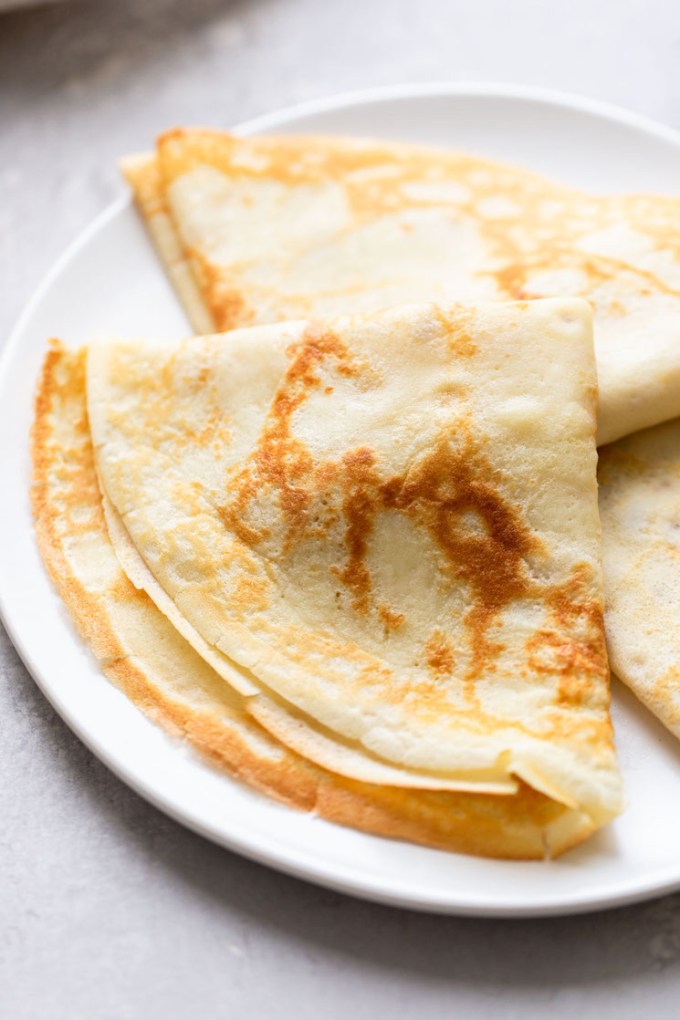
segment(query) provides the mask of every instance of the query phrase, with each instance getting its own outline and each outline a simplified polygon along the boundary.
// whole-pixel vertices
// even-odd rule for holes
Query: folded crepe
[[[171,344],[122,341],[91,346],[87,366],[88,414],[110,537],[125,573],[212,669],[242,698],[244,710],[291,751],[345,779],[406,790],[446,790],[511,799],[527,785],[567,808],[573,841],[620,811],[620,785],[610,727],[595,477],[595,378],[589,307],[580,300],[560,300],[481,307],[414,305],[371,316],[265,326]]]
[[[660,196],[594,196],[556,184],[526,170],[467,155],[394,143],[322,138],[239,138],[209,130],[176,130],[159,137],[155,155],[129,158],[122,167],[195,330],[203,333],[280,320],[379,309],[404,301],[499,300],[578,295],[589,300],[594,310],[596,352],[600,391],[598,441],[602,444],[680,413],[680,249],[676,241],[680,199]]]
[[[55,343],[46,357],[38,391],[33,436],[34,482],[32,491],[37,537],[44,561],[77,626],[97,658],[104,674],[155,722],[165,727],[173,736],[185,740],[220,767],[257,790],[292,807],[375,834],[417,842],[450,851],[506,858],[539,858],[557,855],[585,838],[595,826],[584,813],[547,797],[519,781],[517,792],[502,796],[462,792],[417,791],[355,782],[318,767],[271,737],[248,713],[243,699],[193,650],[145,593],[134,586],[122,570],[108,536],[94,460],[85,400],[85,350],[73,352]]]
[[[675,420],[629,437],[603,449],[599,469],[606,603],[607,636],[612,669],[676,736],[680,737],[680,655],[678,637],[680,630],[680,421]]]

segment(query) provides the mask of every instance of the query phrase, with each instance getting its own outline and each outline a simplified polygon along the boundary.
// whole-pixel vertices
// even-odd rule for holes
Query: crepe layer
[[[590,195],[549,181],[526,170],[467,155],[394,143],[318,138],[239,138],[209,130],[174,130],[160,137],[154,155],[126,159],[123,170],[195,330],[204,333],[258,323],[379,309],[408,301],[473,301],[580,295],[593,305],[600,395],[598,439],[601,444],[680,414],[680,249],[677,239],[680,199],[660,196]]]
[[[88,354],[88,414],[111,536],[122,566],[202,657],[245,699],[249,713],[288,747],[334,772],[362,782],[511,794],[522,780],[601,825],[620,809],[620,788],[611,739],[595,480],[594,412],[595,386],[589,309],[584,302],[562,300],[469,308],[422,305],[333,321],[266,326],[170,345],[136,341],[94,345]]]
[[[600,509],[603,531],[603,554],[605,567],[607,636],[612,669],[676,736],[680,737],[680,655],[678,649],[678,635],[680,631],[680,422],[676,420],[636,434],[603,449],[599,468],[600,490]]]
[[[512,858],[537,858],[562,852],[588,835],[594,825],[583,812],[573,810],[520,783],[517,793],[505,796],[408,790],[357,783],[332,774],[289,750],[260,727],[245,710],[245,699],[236,694],[181,637],[146,594],[135,587],[122,570],[108,536],[96,472],[85,399],[85,351],[72,352],[55,343],[47,356],[39,386],[33,435],[34,483],[32,492],[38,541],[46,566],[75,623],[95,655],[104,674],[153,721],[164,726],[175,739],[184,740],[236,778],[290,806],[365,831],[460,852]]]

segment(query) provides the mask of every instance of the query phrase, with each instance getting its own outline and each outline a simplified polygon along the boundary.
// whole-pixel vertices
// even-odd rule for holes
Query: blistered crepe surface
[[[606,583],[607,630],[612,668],[676,735],[680,738],[680,658],[678,652],[678,635],[680,631],[680,422],[676,420],[631,436],[602,450],[600,468],[600,508],[603,530],[603,549]]]
[[[336,737],[339,749],[364,751],[384,762],[470,785],[518,777],[603,821],[619,808],[619,787],[608,716],[608,672],[604,649],[594,446],[594,368],[588,307],[580,301],[556,301],[470,309],[412,306],[377,316],[341,319],[331,327],[300,323],[246,330],[174,345],[122,343],[92,347],[88,362],[89,411],[102,486],[155,580],[201,638],[236,662],[288,709],[289,737],[308,719]]]
[[[549,800],[524,785],[516,795],[499,797],[467,794],[416,793],[353,783],[324,771],[286,749],[249,718],[243,702],[179,635],[144,593],[133,586],[122,571],[108,536],[101,504],[85,404],[84,351],[71,352],[56,344],[48,353],[39,386],[33,435],[34,483],[32,493],[38,542],[46,565],[75,622],[106,674],[132,701],[175,736],[184,739],[234,775],[262,791],[300,809],[368,831],[463,852],[505,857],[540,857],[561,852],[588,835],[593,826],[584,815]]]
[[[399,144],[313,138],[235,138],[220,132],[177,130],[160,137],[155,158],[128,161],[125,170],[196,330],[204,332],[255,323],[382,308],[402,301],[508,299],[575,295],[588,299],[594,308],[596,352],[600,385],[599,442],[604,443],[677,414],[680,399],[680,249],[677,234],[680,199],[657,196],[593,196],[555,184],[525,170],[466,155]]]

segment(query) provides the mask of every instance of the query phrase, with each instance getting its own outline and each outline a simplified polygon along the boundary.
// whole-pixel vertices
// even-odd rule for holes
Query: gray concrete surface
[[[107,772],[57,718],[22,666],[5,635],[0,633],[0,1017],[15,1020],[140,1020],[144,1018],[389,1018],[397,1020],[440,1018],[676,1017],[680,1011],[680,896],[583,918],[512,922],[435,918],[365,904],[289,879],[220,850],[159,814]],[[115,157],[146,145],[159,128],[184,121],[227,125],[292,102],[374,84],[430,80],[491,79],[552,86],[618,102],[680,127],[680,14],[673,0],[573,0],[569,3],[532,0],[208,0],[69,0],[62,4],[0,15],[0,335],[4,337],[41,277],[68,241],[119,193]]]

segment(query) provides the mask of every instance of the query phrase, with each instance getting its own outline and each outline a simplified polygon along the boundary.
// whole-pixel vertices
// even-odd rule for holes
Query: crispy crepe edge
[[[120,163],[120,170],[131,189],[153,245],[186,314],[197,334],[208,334],[216,332],[217,327],[213,316],[201,293],[196,274],[196,269],[185,250],[166,202],[155,154],[142,154],[126,157]]]

